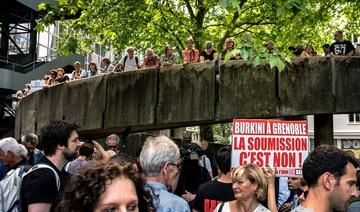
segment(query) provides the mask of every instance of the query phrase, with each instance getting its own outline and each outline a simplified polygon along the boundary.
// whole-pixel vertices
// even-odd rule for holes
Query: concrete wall
[[[181,65],[163,68],[156,68],[124,73],[119,73],[64,83],[35,93],[21,101],[17,111],[16,136],[33,131],[37,133],[43,125],[54,119],[61,119],[78,123],[82,126],[81,134],[91,137],[101,137],[111,133],[121,133],[127,128],[132,132],[137,132],[211,123],[227,122],[235,118],[270,118],[317,114],[360,112],[360,88],[358,83],[360,78],[360,58],[336,58],[314,57],[312,58],[295,58],[285,71],[279,73],[270,70],[267,64],[254,68],[245,61],[231,61],[221,65],[219,83],[215,79],[215,63],[203,64]]]

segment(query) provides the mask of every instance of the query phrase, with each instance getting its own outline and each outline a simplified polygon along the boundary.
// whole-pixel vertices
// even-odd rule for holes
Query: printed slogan
[[[277,171],[277,176],[302,176],[302,165],[308,154],[309,150],[308,130],[306,121],[291,121],[269,120],[234,120],[232,150],[232,167],[235,168],[244,164],[255,164],[261,167],[276,167]]]

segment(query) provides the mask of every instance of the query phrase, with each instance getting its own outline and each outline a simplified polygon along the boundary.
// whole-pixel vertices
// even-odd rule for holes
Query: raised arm
[[[102,157],[103,162],[104,161],[108,161],[110,160],[110,156],[98,142],[94,140],[92,140],[93,143],[95,147],[100,153]]]

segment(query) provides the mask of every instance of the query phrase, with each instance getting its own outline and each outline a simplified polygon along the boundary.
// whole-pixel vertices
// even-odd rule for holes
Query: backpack
[[[137,67],[140,68],[139,64],[139,60],[137,56],[135,56],[135,59]],[[124,58],[123,65],[125,69],[125,64],[128,57],[128,56],[127,54]]]
[[[21,166],[14,170],[9,171],[5,177],[0,183],[0,196],[1,200],[0,205],[0,211],[7,212],[17,212],[21,211],[21,199],[20,201],[21,191],[22,181],[26,175],[38,169],[44,168],[49,169],[54,173],[56,180],[57,190],[60,191],[60,179],[56,171],[50,166],[46,164],[37,164],[30,169],[27,173],[24,173],[24,166]]]

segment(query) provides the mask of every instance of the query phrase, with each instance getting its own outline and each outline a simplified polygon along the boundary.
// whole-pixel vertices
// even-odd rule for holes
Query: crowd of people
[[[103,58],[99,68],[96,62],[91,61],[88,65],[86,70],[82,68],[81,62],[77,61],[73,64],[73,70],[71,74],[66,74],[64,69],[60,68],[52,70],[43,77],[43,84],[44,88],[68,81],[81,79],[115,72],[130,71],[147,68],[162,66],[169,66],[177,64],[179,62],[177,54],[173,52],[173,49],[170,45],[165,46],[163,54],[159,58],[152,48],[145,49],[145,57],[141,60],[136,54],[134,47],[129,47],[126,49],[126,53],[114,67],[109,58]],[[289,51],[290,49],[296,57],[327,56],[360,56],[360,42],[355,48],[351,42],[344,39],[344,35],[342,31],[337,31],[334,36],[335,42],[332,44],[323,44],[323,55],[317,53],[311,44],[299,44],[295,47],[289,47]],[[186,47],[182,52],[182,60],[183,64],[215,62],[225,57],[225,55],[236,48],[236,44],[233,38],[227,38],[225,42],[223,50],[219,53],[216,52],[212,41],[206,41],[204,45],[204,49],[200,51],[194,47],[194,40],[191,38],[186,41]],[[31,84],[26,84],[24,89],[18,91],[16,95],[19,100],[32,92]],[[274,52],[275,44],[273,41],[268,41],[264,46],[270,53]],[[230,60],[236,60],[241,59],[241,55],[238,54],[231,57]]]
[[[208,143],[204,141],[194,141],[182,147],[166,136],[148,137],[134,158],[119,151],[120,139],[114,134],[107,136],[105,149],[96,141],[81,141],[78,134],[79,126],[62,121],[53,121],[41,129],[40,138],[33,134],[25,135],[19,142],[11,137],[0,140],[0,211],[46,212],[51,211],[68,212],[72,211],[81,212],[135,211],[148,212],[155,211],[192,212],[285,212],[289,211],[298,212],[352,212],[360,210],[360,199],[356,198],[359,192],[359,161],[351,154],[332,146],[319,146],[313,150],[303,164],[303,177],[275,177],[275,168],[261,168],[254,164],[246,164],[239,167],[231,168],[231,146],[223,146],[216,152],[215,157],[208,151]]]

